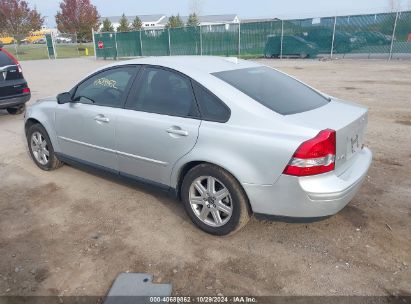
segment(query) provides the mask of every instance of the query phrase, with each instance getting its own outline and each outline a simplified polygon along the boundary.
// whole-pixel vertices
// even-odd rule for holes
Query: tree
[[[103,20],[101,31],[104,32],[114,32],[114,28],[111,22],[107,17],[105,20]]]
[[[136,16],[131,26],[132,29],[136,31],[137,31],[141,30],[142,26],[142,22],[140,18],[137,16]]]
[[[193,14],[190,14],[188,18],[186,26],[187,25],[189,27],[194,27],[199,25],[200,24],[198,16],[197,17],[196,13],[191,13]]]
[[[179,14],[176,16],[172,15],[169,19],[167,24],[166,27],[168,28],[172,28],[183,27],[184,25],[183,20],[182,22],[181,18]]]
[[[123,14],[119,21],[119,25],[116,30],[118,31],[116,32],[128,32],[130,29],[129,23],[127,18],[126,17],[124,13]]]
[[[96,6],[92,5],[89,0],[63,0],[60,4],[60,11],[58,11],[55,17],[58,30],[61,32],[72,33],[77,33],[78,38],[81,40],[91,40],[92,29],[98,30],[100,23],[100,16],[97,10]]]
[[[39,30],[44,22],[44,18],[39,14],[35,8],[31,9],[28,4],[26,0],[0,0],[0,33],[3,34],[13,35],[17,40],[21,40],[26,36],[32,31]]]
[[[197,15],[201,15],[202,12],[203,0],[190,0],[189,3],[189,11]]]

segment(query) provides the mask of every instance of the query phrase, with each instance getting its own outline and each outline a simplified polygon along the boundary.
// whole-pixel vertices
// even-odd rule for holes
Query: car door
[[[134,176],[160,184],[169,186],[173,165],[193,148],[197,140],[200,125],[199,114],[190,79],[183,75],[174,71],[162,68],[146,66],[142,70],[129,95],[124,111],[117,117],[116,138],[116,148],[118,152],[118,157],[120,174]]]
[[[138,67],[134,66],[123,66],[108,69],[93,75],[78,85],[73,95],[73,102],[60,105],[57,107],[55,120],[58,139],[62,153],[73,158],[97,165],[117,171],[118,167],[117,158],[115,148],[115,126],[117,114],[122,110],[133,79],[137,71]]]

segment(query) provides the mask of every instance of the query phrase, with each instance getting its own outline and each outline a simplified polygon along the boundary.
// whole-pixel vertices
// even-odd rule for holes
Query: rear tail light
[[[27,87],[25,88],[23,88],[22,93],[30,93],[30,89]]]
[[[336,144],[336,131],[329,129],[327,129],[322,131],[315,137],[302,143],[296,151],[289,163],[284,170],[283,174],[298,176],[306,176],[324,173],[334,170],[335,166]]]

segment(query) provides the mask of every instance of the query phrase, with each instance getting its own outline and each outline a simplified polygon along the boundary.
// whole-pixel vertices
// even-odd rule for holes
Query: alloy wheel
[[[48,148],[47,142],[44,137],[41,133],[36,131],[32,134],[30,144],[31,142],[31,148],[33,155],[37,162],[41,164],[41,165],[45,165],[48,163],[50,154]]]
[[[232,215],[233,207],[231,196],[225,185],[217,179],[211,176],[201,176],[194,180],[190,186],[189,193],[189,199],[190,205],[195,215],[204,223],[213,227],[218,227],[222,226],[228,222]]]

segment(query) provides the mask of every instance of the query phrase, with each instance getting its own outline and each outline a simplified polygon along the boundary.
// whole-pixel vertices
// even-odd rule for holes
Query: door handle
[[[95,121],[107,123],[111,120],[103,115],[100,114],[94,117],[94,119]]]
[[[188,132],[178,127],[172,127],[166,130],[167,133],[181,136],[188,136]]]

